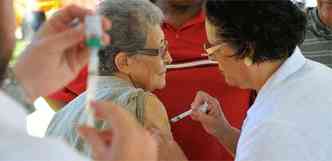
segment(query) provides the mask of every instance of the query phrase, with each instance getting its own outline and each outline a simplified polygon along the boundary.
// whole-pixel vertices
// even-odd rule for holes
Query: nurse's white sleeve
[[[307,133],[296,129],[296,127],[280,121],[276,122],[267,122],[255,127],[249,131],[245,132],[246,134],[241,142],[238,146],[236,154],[236,161],[313,161],[314,158],[318,159],[320,156],[313,156],[312,152],[316,152],[320,149],[315,149],[311,146],[312,142],[308,136]]]
[[[25,134],[20,134],[16,133],[9,136],[7,132],[6,136],[2,135],[0,149],[1,147],[0,161],[89,161],[89,159],[85,158],[68,145],[63,142],[59,140],[44,138],[37,138],[29,136]]]

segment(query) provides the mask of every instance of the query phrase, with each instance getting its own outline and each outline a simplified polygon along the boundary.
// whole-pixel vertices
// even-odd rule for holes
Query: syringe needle
[[[186,117],[190,115],[191,115],[192,111],[192,109],[189,110],[174,117],[169,121],[172,123],[174,123],[180,120],[181,120]],[[205,103],[199,107],[199,111],[205,113],[208,111],[208,105],[205,101]]]

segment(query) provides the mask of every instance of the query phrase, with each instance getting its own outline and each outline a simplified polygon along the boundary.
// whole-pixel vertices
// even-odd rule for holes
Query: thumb
[[[94,109],[95,109],[96,117],[99,119],[106,121],[112,125],[112,131],[113,129],[115,135],[118,134],[125,134],[136,128],[140,126],[137,121],[129,112],[125,110],[120,106],[115,104],[110,101],[106,102],[102,102],[94,103],[91,104]]]
[[[94,158],[98,158],[104,154],[106,150],[105,144],[104,143],[99,136],[97,130],[93,128],[87,127],[83,127],[83,126],[78,129],[78,131],[79,135],[91,146],[91,150],[94,157]]]

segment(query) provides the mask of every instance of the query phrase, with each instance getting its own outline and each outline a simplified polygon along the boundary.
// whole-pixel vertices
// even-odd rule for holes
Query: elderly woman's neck
[[[132,80],[129,75],[122,73],[118,72],[114,74],[115,76],[123,80],[128,82],[128,83],[134,87],[136,87],[134,82]]]
[[[133,77],[130,77],[130,75],[124,73],[118,72],[114,74],[115,76],[123,80],[128,82],[132,87],[144,89],[142,90],[147,91],[152,91],[150,90],[145,88],[144,85],[143,85],[139,83],[135,82],[136,81],[131,78]]]
[[[264,62],[259,64],[253,65],[256,67],[252,67],[256,69],[252,70],[251,78],[252,86],[251,88],[255,90],[258,93],[261,89],[267,82],[271,77],[280,67],[284,61],[285,60],[277,60],[279,61],[268,62]]]
[[[195,4],[191,5],[177,5],[170,3],[165,2],[167,1],[160,1],[155,4],[160,7],[163,12],[165,16],[165,20],[170,24],[177,28],[179,28],[183,25],[188,21],[199,14],[200,13],[202,8],[202,4],[200,3]]]

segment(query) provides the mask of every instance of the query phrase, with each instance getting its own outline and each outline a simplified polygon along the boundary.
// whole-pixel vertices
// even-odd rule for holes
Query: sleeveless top
[[[91,156],[90,152],[90,148],[85,144],[76,131],[78,126],[86,123],[88,114],[85,110],[86,104],[86,91],[79,96],[75,99],[69,103],[60,111],[56,113],[48,127],[46,134],[46,136],[49,136],[58,138],[63,139],[69,143],[70,145],[89,157]],[[144,125],[144,96],[150,93],[143,90],[144,89],[136,88],[127,81],[121,79],[115,76],[98,76],[97,81],[96,100],[110,100],[115,103],[120,105],[134,115],[141,124]],[[104,129],[110,126],[101,121],[97,123],[97,128]]]

